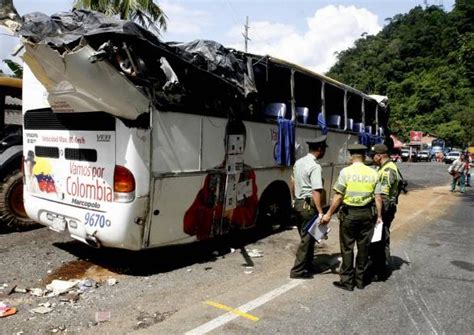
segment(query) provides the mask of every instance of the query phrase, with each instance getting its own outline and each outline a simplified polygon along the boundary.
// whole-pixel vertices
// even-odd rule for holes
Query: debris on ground
[[[70,292],[66,294],[61,296],[59,300],[59,301],[64,302],[69,302],[73,303],[78,301],[79,299],[80,293],[74,292]]]
[[[252,258],[259,258],[263,257],[263,252],[257,249],[253,249],[248,252],[248,256],[250,256]]]
[[[85,279],[80,281],[79,281],[78,285],[80,293],[81,292],[85,292],[95,288],[99,286],[98,285],[96,281],[92,279]]]
[[[47,291],[52,291],[52,296],[57,296],[65,293],[69,291],[78,284],[79,281],[75,280],[71,281],[57,280],[53,280],[51,283],[46,286]]]
[[[41,306],[30,310],[30,312],[38,314],[46,314],[52,311],[53,311],[53,309],[49,307]]]
[[[247,275],[249,275],[253,273],[253,271],[252,271],[247,270],[243,272]]]
[[[51,333],[58,333],[60,331],[62,332],[67,330],[68,329],[64,326],[59,326],[59,327],[51,329]]]
[[[15,293],[20,293],[24,294],[28,293],[28,289],[19,287],[15,287],[13,291]]]
[[[39,297],[42,297],[44,295],[45,291],[43,289],[39,288],[32,288],[30,289],[29,290],[31,295]]]
[[[137,321],[138,321],[134,329],[137,330],[141,329],[145,329],[155,324],[162,322],[166,319],[173,315],[177,311],[175,310],[171,311],[169,311],[161,313],[162,312],[156,312],[152,314],[150,314],[146,312],[140,312],[140,313],[137,317]]]
[[[97,311],[95,314],[95,321],[97,322],[101,322],[110,321],[111,317],[111,312],[109,311]]]
[[[107,284],[110,286],[112,286],[118,283],[118,280],[114,278],[111,278],[107,279]]]
[[[9,295],[13,292],[16,287],[16,285],[12,285],[5,283],[0,286],[0,297],[4,297]]]
[[[17,313],[17,309],[5,303],[0,301],[0,318],[6,317]]]

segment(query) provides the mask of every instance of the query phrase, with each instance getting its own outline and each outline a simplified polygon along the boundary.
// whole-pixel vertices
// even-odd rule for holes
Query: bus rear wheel
[[[260,197],[257,220],[257,226],[266,230],[273,230],[290,225],[291,203],[291,197],[289,189],[286,183],[282,181],[275,181],[266,188]]]
[[[35,227],[39,225],[29,218],[26,214],[23,201],[23,175],[20,170],[16,170],[6,175],[0,187],[0,224],[5,225],[10,228],[21,230]]]

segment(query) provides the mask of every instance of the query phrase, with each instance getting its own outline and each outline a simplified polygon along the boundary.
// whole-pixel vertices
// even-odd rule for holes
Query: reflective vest
[[[341,170],[337,181],[333,188],[337,192],[343,195],[343,203],[349,206],[364,206],[374,201],[374,192],[378,177],[378,175],[376,171],[362,163],[357,162]]]
[[[398,185],[400,180],[400,176],[396,164],[390,160],[381,166],[378,172],[378,183],[376,189],[376,194],[381,194],[387,196],[390,201],[396,202],[398,194]]]

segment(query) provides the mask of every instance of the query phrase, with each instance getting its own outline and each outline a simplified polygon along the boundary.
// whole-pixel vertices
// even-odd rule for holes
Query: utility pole
[[[248,41],[251,39],[248,36],[248,31],[250,27],[249,26],[249,18],[247,15],[246,19],[246,23],[244,27],[245,28],[245,32],[243,34],[245,46],[245,52],[248,52]]]

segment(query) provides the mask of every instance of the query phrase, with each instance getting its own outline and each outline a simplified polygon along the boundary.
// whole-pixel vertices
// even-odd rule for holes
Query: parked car
[[[420,161],[426,161],[426,162],[430,161],[431,156],[429,151],[427,150],[422,150],[417,153],[417,160]]]
[[[444,162],[447,164],[451,164],[452,162],[460,157],[461,153],[460,151],[451,151],[445,155]]]
[[[402,162],[401,152],[400,149],[393,149],[391,154],[390,157],[393,162]]]
[[[401,151],[401,155],[402,161],[408,161],[410,153],[410,150],[408,149],[402,149]]]

